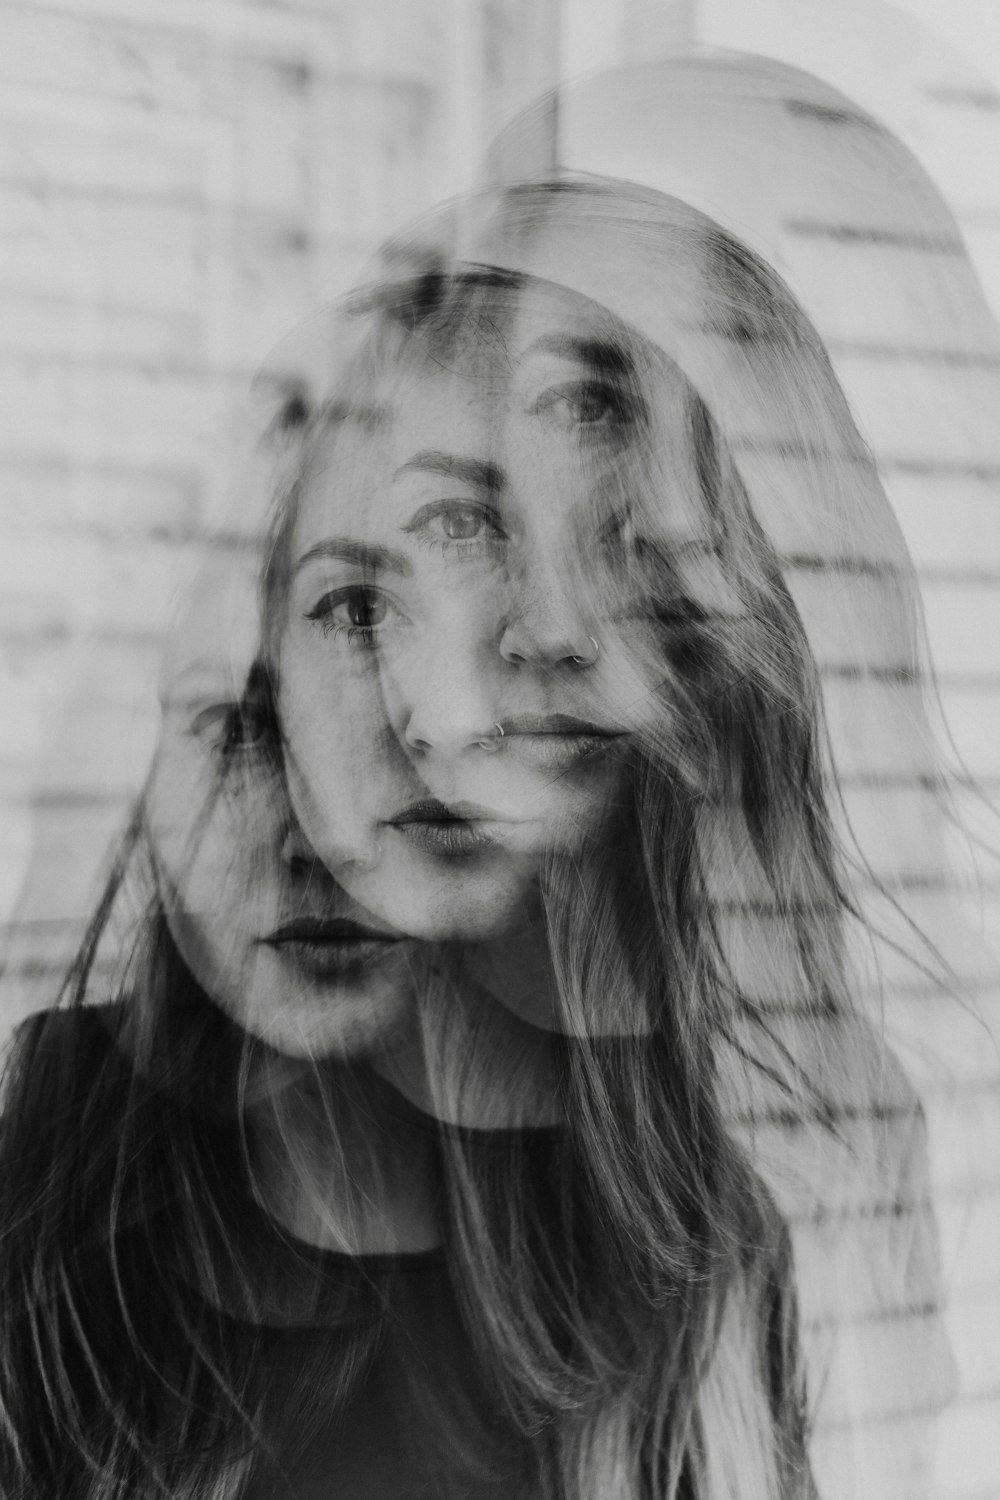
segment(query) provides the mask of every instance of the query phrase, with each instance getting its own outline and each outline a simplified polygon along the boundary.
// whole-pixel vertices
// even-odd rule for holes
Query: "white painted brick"
[[[0,127],[0,180],[10,184],[18,183],[43,195],[57,188],[104,195],[140,194],[144,197],[188,198],[205,190],[207,141],[189,130],[186,135],[164,130],[159,116],[137,122],[128,129],[114,128],[97,129],[45,119],[13,120],[8,113]]]
[[[197,465],[207,475],[224,474],[226,483],[231,479],[237,455],[238,406],[246,385],[241,377],[229,385],[202,376],[105,365],[73,367],[32,359],[6,359],[0,354],[0,407],[8,416],[0,437],[0,462],[9,455],[21,462],[28,458],[131,468]]]
[[[130,544],[91,533],[60,531],[9,536],[0,559],[0,628],[24,628],[26,608],[39,608],[43,601],[71,628],[79,631],[96,626],[160,634],[169,623],[180,584],[190,577],[204,551],[156,537]]]
[[[264,215],[239,215],[216,222],[198,206],[112,203],[100,211],[94,206],[76,202],[60,205],[53,222],[28,210],[13,216],[14,254],[6,257],[6,282],[14,299],[23,291],[69,299],[62,333],[56,346],[90,359],[103,355],[151,362],[188,355],[185,361],[240,373],[247,380],[264,351],[332,290],[325,263],[337,268],[338,290],[344,290],[344,263],[354,268],[363,257],[360,247],[346,256],[341,243],[319,247],[300,223]],[[21,334],[21,342],[44,348],[44,314],[37,313],[32,333],[29,308],[20,315],[30,332]],[[78,259],[75,273],[62,263],[59,244],[74,242]],[[58,265],[58,277],[48,275]]]
[[[310,90],[316,86],[311,78],[307,58],[299,65],[277,63],[265,56],[241,59],[234,85],[235,100],[230,119],[234,131],[235,161],[234,199],[244,208],[292,214],[303,210],[313,145],[307,138]]]
[[[422,163],[434,133],[436,103],[432,90],[424,83],[407,81],[374,84],[357,80],[335,89],[316,91],[312,97],[310,131],[314,146],[312,169],[316,230],[321,237],[362,239],[374,245],[392,223],[394,229],[428,204],[422,200]]]
[[[888,913],[885,901],[861,900],[865,915],[872,915],[875,933],[889,933],[892,943],[874,939],[878,975],[873,975],[872,939],[858,941],[858,968],[864,965],[865,1008],[891,1016],[894,1041],[907,1052],[906,1065],[911,1074],[933,1066],[938,1034],[952,1037],[951,1019],[955,1020],[954,1037],[966,1044],[979,1039],[968,1058],[961,1058],[950,1042],[937,1082],[944,1087],[951,1079],[1000,1079],[996,1056],[981,1049],[997,1024],[996,1008],[984,988],[1000,990],[1000,966],[996,944],[1000,934],[1000,912],[993,896],[986,911],[954,894],[905,891],[897,894],[897,909]],[[972,999],[963,994],[969,988]]]
[[[966,1087],[954,1092],[933,1093],[929,1090],[922,1092],[928,1136],[933,1155],[936,1182],[947,1189],[963,1187],[968,1191],[1000,1189],[1000,1161],[996,1148],[1000,1140],[1000,1091],[988,1086],[978,1088]]]
[[[994,211],[998,208],[997,164],[1000,159],[1000,108],[990,109],[973,106],[936,106],[931,102],[921,133],[920,158],[960,220],[965,212],[985,209]]]
[[[801,614],[812,649],[821,669],[895,669],[911,665],[905,646],[910,634],[908,614],[901,599],[881,578],[829,570],[788,569],[785,580]]]
[[[19,462],[12,459],[0,465],[0,534],[6,536],[22,531],[44,531],[71,525],[122,536],[152,534],[180,537],[193,533],[203,512],[202,480],[196,469],[137,467],[133,470],[64,464],[44,460]]]
[[[910,877],[939,874],[943,863],[943,831],[941,811],[936,799],[920,787],[882,785],[845,787],[843,796],[850,825],[871,869],[884,878],[891,878],[897,871]]]
[[[368,75],[409,76],[417,69],[430,78],[440,71],[441,51],[436,20],[437,6],[426,1],[402,7],[389,3],[357,5],[350,0],[312,0],[308,3],[258,3],[254,0],[214,0],[208,12],[202,0],[141,0],[137,8],[136,0],[32,0],[36,10],[58,12],[116,35],[123,29],[132,35],[146,35],[148,46],[192,44],[206,40],[221,52],[260,52],[271,58],[294,61],[306,55],[323,72],[335,74],[346,67]],[[138,8],[141,26],[136,25]]]
[[[18,916],[44,915],[48,919],[77,920],[89,912],[98,894],[110,851],[124,824],[128,803],[123,801],[68,802],[36,809],[34,817],[34,843],[18,906]]]
[[[154,679],[146,685],[145,700],[125,705],[75,698],[65,701],[57,714],[50,714],[46,727],[48,743],[41,754],[22,767],[3,767],[0,776],[5,792],[40,798],[114,798],[126,801],[138,793],[148,772],[160,730]]]
[[[1000,464],[1000,425],[991,419],[1000,401],[1000,370],[980,367],[941,366],[932,370],[917,361],[870,359],[842,353],[834,358],[837,372],[859,425],[880,458],[942,462],[953,465]]]
[[[837,769],[842,778],[861,774],[919,778],[937,769],[937,756],[933,742],[926,731],[924,713],[925,690],[917,683],[888,682],[872,677],[844,677],[830,674],[823,679],[823,696],[829,729],[836,752]]]
[[[249,375],[257,369],[272,347],[313,311],[320,298],[314,246],[311,237],[300,228],[279,221],[261,220],[249,234],[234,234],[234,253],[230,262],[227,295],[230,306],[225,342],[228,365]]]
[[[799,237],[789,247],[788,281],[800,292],[811,317],[826,340],[857,342],[913,351],[963,351],[995,355],[998,349],[996,331],[983,316],[982,293],[960,258],[882,243]]]
[[[960,1396],[970,1397],[993,1396],[1000,1388],[1000,1305],[994,1296],[950,1305],[948,1310],[947,1329],[958,1372]]]
[[[962,1295],[981,1295],[995,1288],[997,1272],[997,1248],[1000,1244],[1000,1191],[988,1187],[972,1197],[939,1200],[936,1207],[944,1283],[953,1297],[960,1299]]]
[[[1000,581],[970,579],[961,581],[939,580],[925,576],[921,583],[925,615],[932,656],[937,672],[945,676],[970,675],[991,678],[997,670],[1000,635]],[[987,558],[984,565],[992,569],[996,568],[996,559]]]
[[[949,1500],[967,1496],[972,1500],[987,1500],[996,1494],[996,1435],[1000,1427],[1000,1399],[957,1404],[942,1414],[938,1438],[938,1473],[943,1476],[944,1492]]]
[[[190,364],[192,352],[202,343],[202,323],[194,311],[133,308],[104,304],[82,309],[77,298],[31,290],[0,291],[0,341],[4,350],[20,354],[77,356],[83,343],[91,357],[155,365],[161,368]]]
[[[997,1085],[999,1073],[997,1044],[1000,1009],[996,993],[976,996],[971,1004],[959,997],[943,996],[939,992],[933,997],[897,996],[888,991],[884,998],[887,1037],[907,1068],[921,1066],[929,1070],[942,1088],[958,1085]]]
[[[0,69],[7,78],[62,92],[104,93],[151,110],[199,110],[205,108],[209,58],[204,29],[183,31],[176,27],[150,28],[139,5],[138,25],[99,19],[93,12],[76,15],[42,5],[9,0],[0,13]]]
[[[201,307],[206,292],[205,267],[209,228],[206,212],[199,203],[151,202],[139,197],[96,199],[55,189],[43,202],[35,194],[9,186],[0,192],[0,220],[3,226],[4,283],[17,286],[26,272],[26,285],[46,287],[49,262],[67,252],[71,258],[69,285],[97,300],[150,308],[187,309]],[[32,260],[39,251],[43,258],[35,277],[31,274]],[[67,285],[60,277],[53,290]],[[87,285],[88,272],[95,278]]]
[[[952,733],[963,765],[972,776],[996,779],[1000,774],[1000,672],[997,681],[990,683],[963,683],[959,681],[944,681],[941,686],[941,697],[947,724]]]
[[[1000,481],[951,475],[945,476],[923,475],[891,471],[886,476],[886,487],[916,566],[937,569],[979,568],[995,563],[1000,569]]]
[[[994,319],[1000,318],[1000,222],[986,222],[964,218],[961,222],[962,232],[984,291],[990,303]]]

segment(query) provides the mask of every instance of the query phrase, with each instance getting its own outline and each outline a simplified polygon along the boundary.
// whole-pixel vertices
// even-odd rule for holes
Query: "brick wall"
[[[93,892],[97,864],[144,771],[155,736],[155,676],[165,624],[179,585],[203,553],[209,518],[224,501],[240,439],[237,415],[248,378],[270,346],[317,301],[343,287],[383,233],[437,198],[464,186],[498,122],[565,70],[651,55],[685,36],[770,53],[818,73],[882,117],[917,153],[950,199],[995,310],[1000,302],[1000,106],[975,69],[879,5],[807,0],[686,0],[656,5],[520,0],[7,0],[0,10],[0,668],[5,713],[0,718],[0,919],[11,918],[4,1027],[36,1001]],[[953,423],[918,421],[923,371],[910,313],[928,267],[901,245],[806,231],[794,235],[799,274],[827,291],[820,321],[876,447],[921,578],[944,705],[965,764],[990,794],[1000,785],[1000,453],[993,433],[962,428],[964,392],[995,382],[993,334],[973,318],[947,382]],[[939,1464],[942,1493],[964,1500],[1000,1495],[1000,1337],[997,1333],[1000,1178],[995,1151],[1000,1094],[996,1049],[972,1013],[940,1008],[933,990],[912,986],[897,1020],[912,1048],[945,1061],[942,1086],[927,1089],[937,1197],[952,1297],[949,1329],[959,1362],[960,1396],[945,1421]],[[995,970],[978,949],[953,936],[953,892],[918,891],[912,906],[967,976],[983,1014],[998,1016]],[[964,37],[985,13],[981,0],[950,0],[949,26]],[[1000,926],[1000,883],[988,873],[981,902],[987,930]],[[898,829],[913,824],[902,785]],[[972,826],[997,838],[967,799]],[[802,129],[849,130],[828,120]],[[931,0],[908,0],[927,18]]]
[[[1000,370],[995,326],[973,292],[942,302],[942,278],[932,256],[865,232],[879,225],[855,204],[852,239],[830,225],[788,226],[787,258],[812,295],[806,302],[830,343],[834,362],[877,457],[921,580],[928,633],[945,715],[959,762],[978,782],[978,792],[956,789],[957,808],[977,849],[978,878],[972,896],[953,888],[924,892],[909,909],[942,946],[966,984],[967,1006],[961,1011],[934,986],[909,983],[894,990],[886,1017],[906,1063],[921,1086],[928,1115],[935,1195],[950,1302],[947,1327],[957,1362],[958,1395],[940,1423],[936,1478],[940,1495],[973,1500],[1000,1495],[1000,1069],[1000,987],[996,955],[1000,948],[1000,827],[995,811],[1000,778]],[[764,53],[813,72],[845,92],[896,131],[930,173],[952,208],[995,317],[1000,311],[1000,35],[996,13],[974,3],[908,0],[922,22],[940,22],[941,31],[926,30],[897,6],[845,3],[696,0],[694,30],[696,40]],[[826,120],[813,128],[849,137],[851,124]],[[968,867],[968,845],[956,837],[952,853]],[[975,64],[995,70],[993,83]],[[903,820],[920,830],[913,812]]]
[[[0,921],[10,919],[4,1025],[45,991],[47,971],[73,938],[64,923],[87,910],[104,850],[145,770],[156,732],[155,685],[161,640],[181,581],[195,568],[229,484],[241,437],[238,416],[250,377],[274,342],[321,300],[344,290],[383,235],[466,183],[500,118],[550,83],[554,75],[554,5],[529,0],[115,0],[8,0],[0,10],[0,675],[7,711],[0,719]]]
[[[892,294],[893,267],[874,281],[860,265],[857,278],[840,271],[828,284],[856,306],[856,288],[878,286],[877,306],[858,307],[858,321],[834,355],[848,391],[863,414],[876,451],[884,459],[887,484],[921,577],[928,632],[946,718],[962,761],[996,807],[1000,776],[1000,397],[995,336],[985,317],[951,329],[951,367],[934,372],[933,389],[954,405],[945,415],[925,409],[929,370],[913,340],[915,306]],[[994,854],[981,854],[978,892],[957,912],[954,896],[927,913],[927,924],[964,971],[974,1008],[986,1024],[943,1003],[932,989],[899,997],[892,1018],[911,1058],[926,1048],[937,1062],[924,1081],[936,1199],[950,1299],[948,1325],[959,1381],[957,1397],[941,1421],[936,1474],[941,1495],[974,1498],[1000,1495],[1000,1173],[1000,1005],[996,963],[976,942],[953,940],[965,926],[986,937],[995,956],[1000,935],[1000,874]],[[810,6],[740,6],[709,0],[701,6],[705,40],[763,50],[821,74],[891,125],[929,171],[951,204],[995,315],[1000,304],[1000,97],[968,59],[886,7],[827,7],[827,26],[809,25]],[[996,851],[1000,825],[974,794],[958,794],[959,808],[971,833]],[[943,25],[960,26],[964,5],[959,1],[939,11]],[[899,248],[885,256],[897,262],[896,281],[913,295],[914,277],[898,273]],[[987,426],[962,419],[986,406],[995,414]],[[1000,60],[995,31],[985,36],[985,59]]]
[[[744,236],[782,270],[824,336],[861,428],[873,449],[920,578],[927,630],[945,722],[940,745],[952,767],[959,828],[948,833],[925,779],[925,766],[899,727],[883,746],[871,731],[880,718],[876,675],[824,673],[827,704],[847,779],[844,798],[864,850],[899,893],[907,913],[939,948],[961,985],[960,1000],[885,951],[884,987],[866,997],[920,1091],[928,1118],[934,1201],[943,1241],[949,1333],[957,1364],[958,1392],[938,1428],[935,1493],[971,1500],[1000,1495],[1000,1102],[1000,825],[995,808],[1000,778],[1000,287],[1000,97],[971,63],[896,7],[826,0],[697,0],[690,6],[596,6],[570,0],[566,13],[578,26],[563,48],[580,67],[635,62],[650,65],[622,86],[591,84],[561,94],[552,148],[563,166],[633,177],[685,197]],[[665,15],[693,41],[771,56],[827,81],[887,124],[916,155],[950,205],[976,270],[960,248],[947,216],[908,191],[906,169],[880,176],[851,107],[802,107],[791,83],[770,114],[757,102],[735,109],[709,78],[656,69]],[[835,578],[794,575],[792,588],[814,612],[828,599],[831,640],[844,613]],[[513,130],[494,160],[512,174],[522,143]],[[892,1440],[888,1429],[869,1438],[872,1464]],[[850,611],[865,608],[864,590],[852,585]]]

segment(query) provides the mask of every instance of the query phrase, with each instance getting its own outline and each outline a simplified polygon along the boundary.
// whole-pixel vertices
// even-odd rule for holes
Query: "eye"
[[[587,380],[574,382],[545,390],[531,408],[531,414],[545,417],[557,425],[568,430],[580,429],[616,431],[634,421],[635,413],[625,392],[615,385],[604,381]]]
[[[346,638],[347,642],[370,646],[376,644],[380,633],[390,622],[394,612],[387,598],[379,591],[365,585],[350,585],[325,593],[306,614],[306,619],[316,622],[325,635]]]
[[[496,512],[492,508],[473,501],[441,499],[422,506],[402,529],[404,533],[414,536],[423,545],[448,553],[464,555],[479,554],[506,541],[507,537]]]
[[[441,526],[447,538],[457,540],[466,540],[479,536],[485,526],[485,518],[482,512],[466,506],[457,506],[448,511],[442,511],[440,517]]]
[[[226,758],[242,753],[262,751],[270,748],[273,742],[274,724],[270,712],[265,706],[251,702],[228,701],[210,705],[201,710],[191,722],[190,733],[208,749]]]

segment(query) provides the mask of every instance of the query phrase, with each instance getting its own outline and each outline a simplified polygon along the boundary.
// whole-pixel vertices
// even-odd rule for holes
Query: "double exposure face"
[[[292,1056],[355,1056],[390,1047],[410,1023],[409,944],[388,922],[367,912],[337,884],[303,837],[288,803],[274,718],[264,675],[254,671],[256,566],[249,562],[234,572],[206,577],[172,644],[161,687],[163,719],[161,738],[146,804],[148,834],[168,924],[185,961],[206,993],[244,1030]]]
[[[514,931],[532,920],[544,862],[594,857],[613,839],[632,742],[651,723],[662,662],[662,623],[650,615],[635,530],[643,494],[656,484],[678,553],[705,535],[687,429],[684,384],[668,367],[644,372],[599,307],[547,286],[530,284],[506,297],[487,335],[457,337],[445,351],[403,361],[317,428],[308,450],[289,544],[287,597],[281,601],[278,663],[289,782],[298,815],[314,849],[354,898],[394,926],[423,937],[481,938]]]

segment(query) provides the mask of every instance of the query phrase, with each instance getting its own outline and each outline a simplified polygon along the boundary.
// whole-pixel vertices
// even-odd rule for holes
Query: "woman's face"
[[[167,918],[182,955],[204,990],[241,1028],[292,1056],[360,1055],[388,1047],[402,1038],[413,1018],[407,966],[411,944],[383,919],[373,917],[339,887],[305,841],[291,813],[280,768],[280,754],[264,693],[245,689],[255,642],[255,568],[248,564],[223,578],[206,578],[173,644],[162,685],[163,729],[147,803],[148,831]]]
[[[650,424],[673,492],[672,531],[682,546],[705,529],[683,499],[696,493],[680,378],[660,371],[654,401],[640,395],[629,357],[602,332],[600,311],[567,294],[536,286],[520,293],[500,359],[495,346],[422,367],[416,377],[390,379],[313,441],[290,547],[290,582],[280,646],[280,702],[293,800],[316,851],[351,893],[382,918],[420,937],[482,938],[517,929],[534,911],[541,860],[598,852],[611,833],[630,737],[647,725],[662,661],[628,536],[631,486],[640,487]]]

